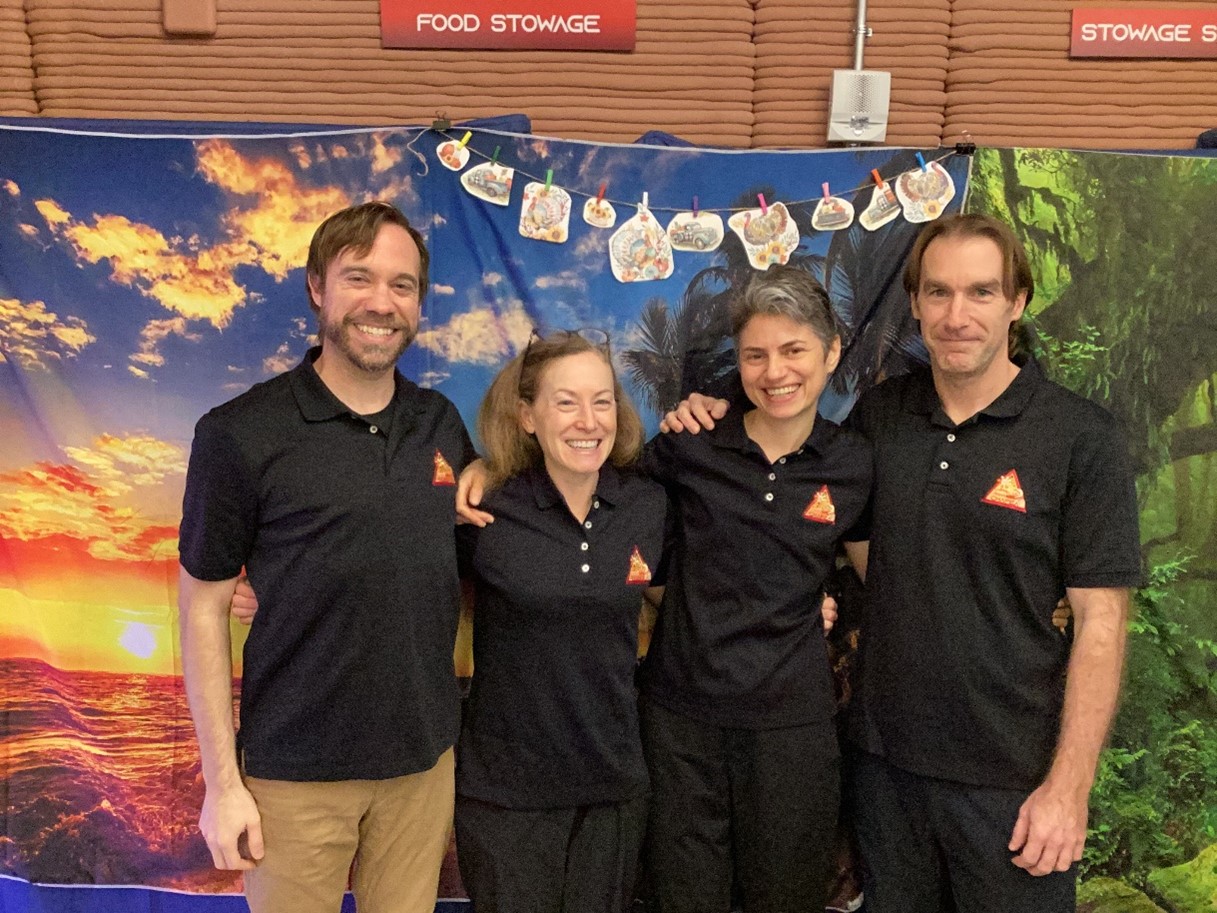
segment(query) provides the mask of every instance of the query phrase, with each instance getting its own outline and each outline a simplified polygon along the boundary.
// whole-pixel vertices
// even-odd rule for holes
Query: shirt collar
[[[1021,369],[1007,388],[991,403],[977,413],[977,417],[1010,418],[1019,415],[1031,400],[1036,390],[1046,380],[1043,371],[1033,357],[1025,356],[1015,360]],[[905,408],[911,412],[930,416],[936,421],[953,425],[943,411],[929,368],[923,368],[915,374],[905,395]]]
[[[543,510],[558,506],[566,508],[565,501],[543,465],[533,467],[526,471],[538,508]],[[601,467],[594,498],[611,506],[620,502],[624,485],[620,471],[610,463],[607,462]]]
[[[352,414],[352,410],[340,401],[329,389],[316,371],[315,362],[321,351],[321,346],[316,346],[309,350],[301,362],[289,375],[289,381],[301,413],[305,420],[310,422],[325,421],[341,416]],[[392,402],[395,406],[395,413],[407,410],[413,413],[422,407],[414,394],[418,388],[395,369],[394,374],[395,387]]]
[[[710,441],[713,446],[745,452],[759,449],[758,445],[748,437],[744,424],[744,416],[748,410],[739,410],[732,407],[722,419],[716,422],[714,430],[710,434]],[[797,452],[810,451],[815,454],[822,455],[828,439],[833,433],[836,426],[829,420],[818,414],[811,432]]]

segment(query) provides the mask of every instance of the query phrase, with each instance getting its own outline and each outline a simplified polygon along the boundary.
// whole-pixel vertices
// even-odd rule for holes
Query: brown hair
[[[1030,304],[1034,291],[1034,280],[1025,248],[1007,224],[991,216],[974,213],[950,215],[929,223],[919,234],[908,257],[903,275],[903,286],[910,297],[915,296],[920,288],[923,258],[927,248],[935,239],[958,237],[962,238],[977,237],[988,238],[996,244],[1002,256],[1003,266],[1002,286],[1005,297],[1012,301],[1022,292],[1026,291],[1026,303]]]
[[[420,302],[425,298],[429,285],[429,268],[430,256],[422,235],[394,205],[381,201],[372,201],[346,208],[332,214],[323,221],[312,237],[307,260],[306,281],[312,280],[319,287],[324,287],[328,266],[343,252],[350,250],[362,257],[369,253],[382,227],[389,223],[404,228],[417,246],[420,258],[419,293]],[[310,292],[308,301],[314,311],[318,310]]]
[[[518,408],[520,402],[534,403],[545,368],[557,359],[590,351],[599,354],[610,367],[617,410],[617,431],[609,461],[618,468],[634,463],[641,450],[644,433],[641,419],[622,388],[607,348],[591,342],[575,332],[560,331],[543,338],[533,338],[528,347],[504,366],[492,381],[479,409],[478,430],[486,456],[489,487],[497,487],[509,478],[529,468],[543,464],[543,453],[535,437],[525,432],[520,424]]]

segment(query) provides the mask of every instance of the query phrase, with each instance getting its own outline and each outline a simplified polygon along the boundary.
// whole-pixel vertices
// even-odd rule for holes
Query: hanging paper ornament
[[[506,207],[509,203],[514,175],[514,169],[491,162],[485,162],[461,174],[461,183],[470,194],[489,203]]]
[[[831,231],[845,229],[852,223],[855,212],[853,204],[842,198],[830,194],[828,183],[822,183],[823,197],[818,203],[811,220],[812,228],[817,231]]]
[[[470,153],[466,146],[472,134],[468,130],[460,141],[447,140],[438,145],[436,152],[440,162],[447,168],[453,171],[461,171],[469,161]]]
[[[668,225],[667,234],[674,250],[698,252],[716,250],[720,245],[724,236],[724,226],[722,218],[715,213],[705,212],[683,212],[675,215]]]
[[[587,224],[600,228],[611,228],[616,222],[617,215],[612,204],[604,199],[606,184],[602,183],[597,196],[586,201],[583,210],[583,219]]]
[[[799,243],[798,229],[783,203],[766,204],[763,195],[758,195],[760,208],[737,212],[729,218],[728,224],[742,240],[750,261],[755,269],[764,270],[775,264],[785,264]]]
[[[889,184],[883,180],[876,170],[871,171],[876,184],[870,204],[859,217],[860,224],[868,231],[874,231],[896,218],[900,212],[900,206],[895,194]]]
[[[911,223],[927,222],[938,218],[955,195],[955,186],[949,173],[938,161],[926,164],[921,154],[916,154],[921,167],[902,173],[895,182],[895,192],[904,209],[904,216]]]
[[[531,182],[525,186],[518,232],[524,237],[556,243],[565,243],[569,233],[569,221],[572,203],[570,195],[562,188],[552,185],[550,178],[546,183]]]
[[[614,276],[622,283],[666,279],[673,273],[672,247],[667,235],[648,208],[648,195],[644,193],[636,215],[627,220],[612,236],[609,243],[610,262]]]

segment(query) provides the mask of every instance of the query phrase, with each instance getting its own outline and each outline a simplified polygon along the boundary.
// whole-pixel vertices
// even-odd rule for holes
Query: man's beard
[[[357,322],[369,326],[384,326],[380,324],[348,316],[336,324],[320,318],[320,335],[324,344],[331,344],[340,350],[351,364],[368,373],[378,374],[393,368],[402,354],[415,339],[416,330],[407,324],[391,325],[400,332],[388,338],[382,346],[359,346],[353,343],[350,333]]]

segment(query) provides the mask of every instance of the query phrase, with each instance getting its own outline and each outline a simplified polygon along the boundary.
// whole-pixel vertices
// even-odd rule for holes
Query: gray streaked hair
[[[740,334],[753,317],[764,315],[781,316],[809,327],[827,348],[840,333],[840,327],[832,308],[828,294],[822,285],[807,271],[790,265],[777,265],[755,275],[740,296],[733,301],[730,311],[733,338],[738,349]]]

